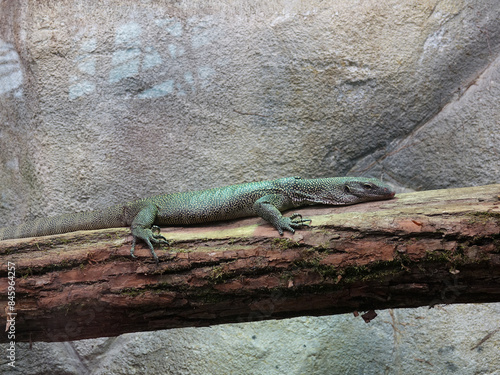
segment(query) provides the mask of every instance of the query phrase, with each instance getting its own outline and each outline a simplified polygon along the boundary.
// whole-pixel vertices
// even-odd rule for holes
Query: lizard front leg
[[[153,204],[149,204],[141,209],[134,218],[131,225],[131,230],[133,237],[133,241],[131,249],[131,256],[135,258],[134,252],[136,243],[138,238],[142,240],[147,244],[157,265],[159,262],[158,258],[154,250],[152,243],[168,244],[167,239],[159,234],[159,227],[153,225],[158,212],[157,206]]]
[[[296,232],[294,228],[300,228],[304,226],[308,226],[311,221],[310,219],[303,219],[301,215],[296,213],[292,214],[290,217],[286,217],[281,214],[280,209],[284,209],[289,208],[288,199],[287,197],[279,194],[271,194],[262,197],[255,201],[253,208],[258,215],[271,224],[277,229],[280,235],[282,235],[284,230],[290,231],[292,233]]]

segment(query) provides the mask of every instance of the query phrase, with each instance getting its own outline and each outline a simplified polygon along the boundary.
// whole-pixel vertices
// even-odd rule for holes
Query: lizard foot
[[[303,219],[302,215],[297,213],[293,213],[290,217],[281,217],[276,227],[280,235],[282,235],[284,230],[290,231],[291,233],[295,233],[295,228],[300,228],[305,226],[310,227],[309,223],[311,223],[311,219]]]
[[[154,259],[156,264],[159,265],[159,260],[153,248],[153,244],[164,244],[168,245],[169,243],[165,237],[159,234],[161,229],[155,225],[150,228],[142,228],[138,227],[132,228],[133,241],[130,253],[133,258],[137,258],[134,254],[137,238],[139,238],[145,242],[148,246]]]

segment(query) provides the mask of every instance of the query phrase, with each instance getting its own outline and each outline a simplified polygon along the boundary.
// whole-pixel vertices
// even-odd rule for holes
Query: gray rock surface
[[[373,153],[358,161],[350,171],[356,173],[368,170],[388,171],[389,178],[396,183],[403,181],[405,186],[418,190],[425,190],[431,188],[444,188],[465,185],[483,185],[500,182],[500,107],[498,103],[500,96],[500,57],[497,57],[472,81],[467,84],[444,108],[429,121],[416,128],[408,135],[403,138],[394,140],[385,150]]]
[[[400,191],[500,183],[500,21],[500,4],[497,0],[349,1],[324,2],[187,0],[175,2],[105,0],[100,2],[23,0],[0,2],[0,225],[15,224],[32,217],[79,211],[160,193],[203,188],[292,175],[315,177],[351,174],[380,177],[395,185]],[[108,339],[59,344],[34,343],[34,351],[25,351],[20,344],[18,373],[100,373],[245,374],[420,373],[493,374],[500,371],[498,333],[472,351],[478,340],[499,327],[498,305],[472,305],[430,310],[418,309],[380,312],[380,317],[368,325],[349,315],[137,334]]]

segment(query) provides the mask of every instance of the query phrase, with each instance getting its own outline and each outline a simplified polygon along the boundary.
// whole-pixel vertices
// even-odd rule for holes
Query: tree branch
[[[7,271],[8,262],[15,265],[15,341],[61,341],[117,335],[128,332],[284,318],[306,315],[329,315],[355,311],[452,303],[500,302],[500,184],[477,187],[399,194],[396,199],[342,207],[312,207],[296,211],[312,220],[312,227],[279,237],[274,229],[260,218],[254,218],[202,226],[164,228],[163,233],[172,243],[170,247],[163,246],[157,249],[161,264],[156,266],[147,248],[138,246],[135,260],[130,257],[131,236],[126,228],[108,230],[77,232],[54,236],[2,241],[0,245],[0,311],[3,321],[7,321],[9,279]],[[2,342],[10,341],[4,333]]]

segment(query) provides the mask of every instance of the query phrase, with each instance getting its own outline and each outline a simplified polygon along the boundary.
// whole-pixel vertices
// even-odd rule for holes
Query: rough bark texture
[[[273,228],[258,218],[185,228],[165,228],[163,232],[173,244],[157,250],[161,263],[157,268],[146,248],[138,247],[135,260],[129,256],[131,238],[126,228],[72,233],[62,235],[0,242],[0,311],[5,322],[8,284],[7,264],[15,264],[16,341],[60,341],[118,335],[122,333],[180,327],[284,318],[305,315],[328,315],[348,312],[399,307],[412,307],[445,303],[500,302],[500,184],[477,187],[398,194],[394,200],[343,207],[312,207],[297,211],[312,219],[312,227],[279,237]],[[3,334],[1,342],[10,341]]]

